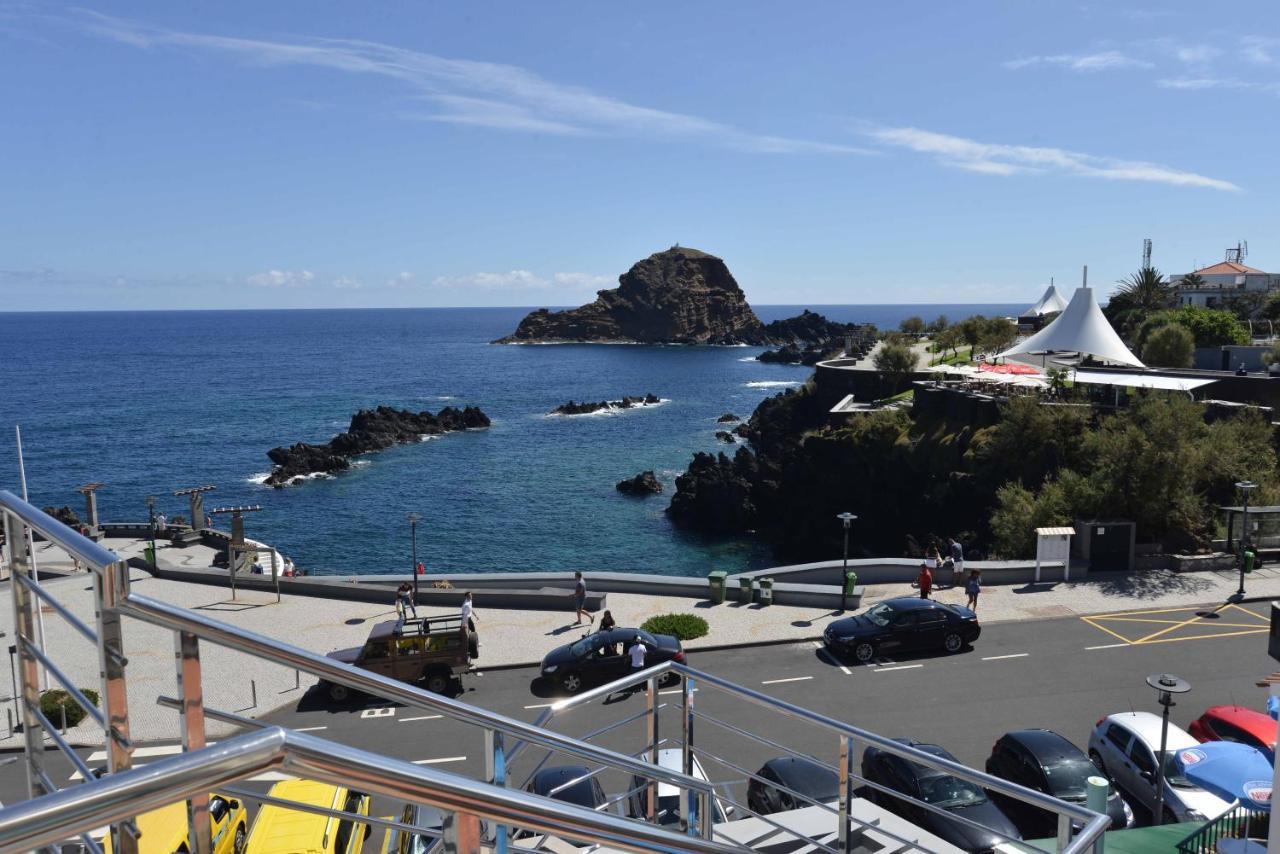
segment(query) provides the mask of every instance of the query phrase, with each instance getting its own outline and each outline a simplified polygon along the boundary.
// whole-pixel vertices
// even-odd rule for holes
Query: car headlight
[[[557,669],[557,665],[547,665],[542,668],[542,672],[547,674],[554,673]]]

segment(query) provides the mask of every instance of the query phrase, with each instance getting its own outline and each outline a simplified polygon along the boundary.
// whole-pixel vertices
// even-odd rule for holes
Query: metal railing
[[[112,552],[76,532],[6,490],[0,492],[0,513],[8,533],[14,607],[28,794],[34,800],[61,794],[44,767],[43,735],[48,735],[77,769],[88,789],[96,788],[96,778],[39,710],[39,672],[42,666],[104,728],[108,758],[107,776],[127,772],[132,765],[122,620],[125,616],[173,630],[182,750],[198,751],[206,746],[202,680],[199,646],[201,640],[277,663],[362,692],[440,714],[482,728],[486,742],[486,779],[498,787],[506,786],[506,743],[529,743],[571,755],[588,762],[671,785],[706,804],[712,796],[710,784],[638,759],[420,689],[130,591],[127,564]],[[90,628],[59,603],[53,609],[81,635],[97,644],[101,676],[102,710],[88,700],[48,657],[36,639],[35,622],[39,603],[53,604],[56,600],[32,578],[28,531],[35,531],[92,571],[97,628]],[[207,854],[211,841],[207,791],[194,793],[187,802],[193,854]],[[97,816],[91,828],[109,824],[114,852],[137,854],[137,830],[128,818],[146,810],[137,804],[120,819]],[[496,826],[495,850],[507,851],[508,827]],[[551,815],[561,803],[541,798],[541,809]],[[92,853],[101,850],[90,838],[82,840]]]
[[[1253,837],[1266,837],[1270,812],[1254,809],[1236,801],[1220,815],[1208,821],[1177,844],[1178,854],[1211,854],[1218,850],[1217,844],[1220,839],[1239,839]]]
[[[850,808],[857,785],[945,818],[948,822],[1001,835],[992,829],[855,773],[856,751],[870,747],[972,783],[989,791],[997,792],[1057,815],[1057,850],[1069,854],[1100,849],[1102,836],[1111,823],[1108,816],[1090,811],[1081,804],[1064,801],[803,708],[676,662],[666,662],[600,687],[557,702],[543,712],[535,723],[548,728],[561,716],[636,684],[649,685],[646,711],[587,734],[583,740],[644,717],[646,724],[644,751],[656,750],[660,704],[655,704],[656,684],[673,674],[681,678],[678,736],[684,774],[693,774],[693,758],[729,769],[739,780],[755,780],[792,796],[794,802],[819,807],[831,814],[839,833],[833,847],[808,838],[804,839],[814,849],[836,854],[852,851],[860,835],[871,830],[901,844],[911,846],[915,842],[857,817]],[[836,773],[840,790],[836,806],[823,804],[774,780],[767,780],[731,761],[697,746],[695,734],[699,721],[790,756],[807,758]],[[776,713],[789,721],[810,725],[832,735],[837,755],[834,762],[826,762],[800,753],[772,739],[731,724],[696,708],[694,694],[713,688],[736,699]],[[770,816],[764,815],[727,796],[718,794],[717,798],[782,833],[796,837],[796,832]],[[1007,837],[1006,843],[1037,852],[1041,849]],[[514,761],[524,745],[518,745],[507,758]],[[681,798],[681,821],[691,819],[683,811],[685,798]]]

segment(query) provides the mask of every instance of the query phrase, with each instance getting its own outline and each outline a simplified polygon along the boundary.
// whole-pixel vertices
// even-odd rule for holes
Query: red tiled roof
[[[1263,271],[1235,262],[1224,261],[1195,271],[1195,273],[1202,275],[1219,275],[1242,274],[1250,273],[1253,274],[1262,274]]]

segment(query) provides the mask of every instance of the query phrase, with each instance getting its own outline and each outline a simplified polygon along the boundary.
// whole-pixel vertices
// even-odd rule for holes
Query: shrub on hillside
[[[87,714],[84,710],[64,689],[52,689],[44,692],[40,695],[40,707],[42,712],[51,724],[60,728],[62,721],[62,708],[66,709],[66,723],[69,728],[77,725]],[[92,689],[83,688],[82,692],[88,700],[97,705],[99,698],[98,693]]]
[[[672,635],[683,641],[699,638],[707,634],[709,630],[707,620],[692,614],[664,614],[651,617],[642,624],[641,628],[652,634]]]

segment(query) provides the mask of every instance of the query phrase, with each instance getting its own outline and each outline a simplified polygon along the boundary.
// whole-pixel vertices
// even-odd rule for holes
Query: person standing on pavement
[[[598,631],[601,633],[608,633],[616,627],[616,623],[609,610],[605,610],[602,616],[601,624]],[[606,648],[608,655],[617,655],[617,648],[613,643],[609,643]]]
[[[471,592],[467,591],[464,595],[461,607],[461,615],[462,623],[466,628],[469,654],[471,658],[477,658],[480,644],[475,622],[478,618],[475,614],[473,604],[473,597]]]
[[[976,613],[978,598],[981,591],[981,586],[980,571],[975,569],[971,571],[968,581],[965,586],[967,597],[967,606]]]
[[[644,670],[645,666],[646,649],[640,635],[636,635],[632,645],[628,651],[630,662],[632,676]],[[638,682],[633,687],[634,691],[644,690],[644,682]]]
[[[919,589],[921,599],[929,599],[933,583],[933,574],[927,564],[922,563],[920,567],[920,572],[912,586]]]
[[[961,545],[953,536],[948,539],[949,552],[953,565],[953,576],[954,582],[957,586],[964,575],[964,568],[963,549]]]
[[[406,582],[401,584],[397,590],[397,600],[398,608],[401,612],[403,618],[407,618],[410,611],[412,609],[414,619],[417,619],[416,608],[416,604],[413,599],[411,586]]]
[[[167,519],[164,513],[163,512],[156,514],[155,521],[156,531],[161,534],[165,533],[167,529]]]
[[[580,625],[584,614],[586,615],[590,623],[594,623],[594,616],[587,612],[585,608],[586,590],[586,585],[582,573],[579,571],[575,573],[575,586],[571,596],[575,606],[576,618],[574,625]]]

